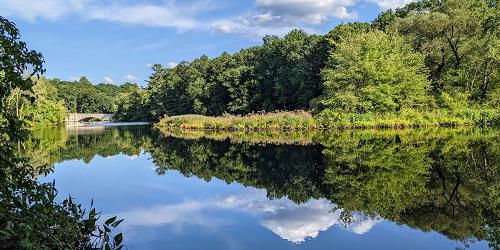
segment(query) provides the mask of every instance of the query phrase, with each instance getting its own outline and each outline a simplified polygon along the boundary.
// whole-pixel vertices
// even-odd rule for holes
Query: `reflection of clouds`
[[[379,223],[381,219],[372,219],[364,218],[364,216],[360,215],[355,215],[352,219],[352,223],[351,223],[345,227],[353,233],[361,235],[366,233],[370,231],[372,227]]]
[[[276,201],[281,203],[278,210],[263,213],[262,220],[263,225],[284,239],[297,244],[301,243],[308,239],[312,239],[317,237],[321,231],[325,231],[336,224],[341,226],[346,230],[358,234],[363,234],[368,232],[373,226],[380,221],[377,219],[373,220],[357,214],[351,217],[352,223],[347,225],[342,222],[341,217],[342,209],[333,210],[334,206],[325,199],[314,200],[302,205],[296,205],[287,200]]]
[[[218,210],[230,210],[252,214],[260,219],[262,225],[284,239],[297,244],[301,243],[308,239],[316,238],[321,231],[325,231],[335,225],[339,225],[345,230],[358,234],[366,233],[381,220],[365,218],[362,214],[352,215],[352,223],[345,225],[341,219],[341,209],[332,210],[335,206],[325,199],[317,200],[312,200],[304,204],[298,205],[285,198],[277,200],[268,200],[263,190],[249,193],[204,200],[188,200],[175,204],[151,207],[151,208],[133,210],[116,215],[125,219],[124,227],[169,225],[180,230],[185,224],[198,225],[215,230],[223,224],[227,225],[229,218],[219,219],[209,216],[209,211]]]
[[[125,218],[128,225],[139,225],[146,226],[168,224],[176,223],[177,224],[182,224],[188,221],[192,221],[195,224],[197,220],[197,216],[192,216],[199,213],[197,212],[203,207],[201,203],[193,201],[187,201],[178,204],[161,206],[157,206],[145,209],[139,210],[135,210],[119,214],[118,217]]]
[[[262,224],[267,228],[277,234],[282,238],[294,243],[300,243],[309,238],[315,238],[319,235],[320,231],[325,231],[338,222],[341,211],[337,210],[331,213],[332,206],[326,200],[314,200],[306,204],[299,206],[285,206],[276,211],[266,213],[262,220]]]
[[[185,201],[180,203],[168,205],[155,206],[148,208],[138,209],[116,214],[118,218],[124,219],[124,223],[120,226],[125,230],[127,230],[127,235],[134,235],[134,227],[151,227],[167,225],[175,232],[182,234],[184,227],[188,225],[198,225],[203,227],[207,233],[218,231],[218,227],[228,224],[225,219],[220,219],[207,216],[203,213],[208,207],[204,202],[194,201]],[[103,218],[113,217],[111,216],[103,216]]]
[[[131,156],[127,156],[126,155],[127,159],[132,160],[134,160],[138,158],[140,156],[138,155],[133,155]]]

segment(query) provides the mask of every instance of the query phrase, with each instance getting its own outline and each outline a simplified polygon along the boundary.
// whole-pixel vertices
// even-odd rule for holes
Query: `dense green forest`
[[[214,59],[203,56],[190,62],[182,62],[172,69],[156,64],[145,89],[136,89],[128,94],[130,98],[123,99],[117,109],[118,117],[129,120],[158,120],[165,116],[192,114],[218,116],[226,114],[239,115],[260,112],[306,110],[315,115],[324,127],[361,122],[367,123],[379,121],[389,124],[411,124],[416,120],[420,124],[445,125],[479,123],[484,125],[499,122],[500,88],[500,5],[498,0],[424,0],[411,3],[401,9],[384,11],[371,23],[350,23],[338,25],[325,35],[312,35],[300,30],[294,30],[283,37],[265,36],[262,45],[245,49],[233,54],[224,53]]]
[[[22,90],[18,88],[13,89],[12,93],[7,98],[7,102],[6,109],[13,114],[15,114],[17,118],[26,123],[27,127],[59,125],[63,124],[66,116],[67,110],[63,101],[58,98],[57,93],[57,89],[51,82],[44,78],[38,78],[40,79],[33,78],[32,80],[34,84],[31,90]]]
[[[34,84],[31,90],[22,90],[18,88],[14,89],[11,94],[7,97],[7,109],[14,114],[21,120],[24,121],[26,126],[32,128],[60,125],[64,123],[67,113],[114,113],[121,100],[126,93],[139,89],[137,84],[128,82],[120,85],[100,83],[96,85],[92,84],[87,78],[82,77],[77,81],[62,81],[58,79],[47,79],[43,77],[31,79]]]
[[[86,77],[82,77],[77,81],[62,81],[58,79],[49,80],[57,89],[57,97],[61,100],[63,100],[69,112],[76,113],[114,113],[116,110],[117,99],[123,94],[134,89],[138,88],[137,84],[128,82],[118,86],[118,85],[106,83],[100,83],[96,85],[92,84]]]
[[[300,30],[293,30],[283,37],[265,36],[262,45],[245,49],[233,54],[226,53],[214,58],[202,56],[190,62],[182,62],[174,68],[154,65],[146,87],[142,88],[131,82],[119,86],[101,83],[96,85],[84,77],[77,81],[65,81],[42,78],[36,81],[33,92],[14,90],[8,99],[8,108],[31,126],[44,126],[62,123],[67,112],[91,113],[115,113],[116,120],[129,121],[158,121],[166,116],[161,125],[166,127],[250,129],[258,128],[258,119],[267,119],[269,127],[291,129],[378,127],[489,125],[500,125],[500,9],[498,0],[421,0],[399,9],[382,12],[372,23],[354,23],[340,24],[324,35],[312,35]],[[247,128],[236,118],[228,115],[243,115],[273,112],[272,117],[260,116],[248,117]],[[170,117],[186,115],[225,116],[224,120],[210,119],[200,116]],[[274,114],[279,111],[292,111],[292,113]]]

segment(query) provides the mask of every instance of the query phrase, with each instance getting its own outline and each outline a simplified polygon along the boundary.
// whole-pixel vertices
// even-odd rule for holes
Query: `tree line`
[[[227,114],[243,115],[250,113],[284,110],[306,110],[326,118],[337,117],[346,114],[360,115],[399,114],[433,112],[446,115],[451,113],[474,117],[476,111],[485,116],[498,115],[500,100],[500,9],[498,0],[422,0],[408,4],[402,8],[382,12],[372,23],[354,23],[340,24],[324,35],[312,35],[300,30],[293,30],[283,37],[265,36],[262,45],[244,49],[234,54],[225,53],[215,58],[202,56],[190,62],[182,62],[172,69],[158,64],[154,65],[146,89],[137,88],[127,92],[117,105],[117,117],[129,120],[158,120],[162,117],[186,114],[198,114],[212,116]]]
[[[59,79],[48,79],[44,77],[37,78],[33,77],[33,88],[29,90],[22,90],[18,88],[13,89],[11,94],[7,97],[6,108],[10,112],[15,115],[29,127],[43,127],[60,125],[64,123],[67,113],[114,113],[118,103],[123,94],[139,88],[137,84],[127,82],[121,85],[102,83],[95,85],[90,82],[86,77],[82,77],[77,81],[63,81]]]
[[[317,131],[301,136],[309,137],[307,144],[290,144],[290,137],[277,141],[274,135],[267,133],[249,136],[231,134],[236,137],[227,141],[227,132],[205,131],[191,131],[187,134],[170,135],[145,127],[117,127],[98,132],[85,134],[68,134],[66,130],[56,129],[34,134],[32,139],[24,142],[27,156],[34,165],[39,161],[52,163],[75,159],[81,159],[88,162],[97,155],[104,157],[119,154],[136,155],[143,151],[150,153],[159,176],[175,170],[188,177],[196,176],[208,182],[216,178],[228,183],[237,183],[266,190],[269,199],[287,198],[298,204],[305,203],[312,199],[326,198],[343,210],[343,217],[348,225],[351,215],[362,213],[368,217],[381,218],[424,231],[435,231],[453,240],[460,240],[465,244],[479,240],[487,240],[493,250],[499,248],[500,186],[499,136],[495,129],[476,129],[472,128],[404,130],[356,131]]]
[[[138,84],[127,82],[121,85],[106,83],[92,84],[86,77],[82,77],[77,81],[62,81],[58,79],[53,79],[49,81],[57,88],[57,97],[61,100],[63,100],[69,112],[76,113],[114,113],[116,110],[117,97],[131,89],[138,88]]]

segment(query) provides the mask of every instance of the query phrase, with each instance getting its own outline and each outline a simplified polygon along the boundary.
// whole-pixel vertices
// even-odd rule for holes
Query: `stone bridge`
[[[79,123],[88,122],[93,119],[101,121],[112,121],[113,117],[113,114],[106,114],[78,113],[69,113],[67,117],[66,118],[66,123]]]

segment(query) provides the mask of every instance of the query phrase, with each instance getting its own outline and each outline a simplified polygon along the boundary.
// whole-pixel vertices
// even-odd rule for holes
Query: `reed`
[[[465,109],[456,111],[444,110],[424,111],[406,110],[395,113],[383,113],[385,114],[371,113],[360,114],[356,113],[348,113],[327,109],[314,116],[305,111],[282,112],[284,111],[267,113],[251,114],[244,116],[236,116],[228,115],[213,117],[198,115],[183,115],[162,118],[155,126],[162,128],[189,130],[239,131],[306,131],[340,129],[390,129],[413,128],[448,127],[460,127],[471,126],[492,127],[500,125],[500,111],[495,109]]]

